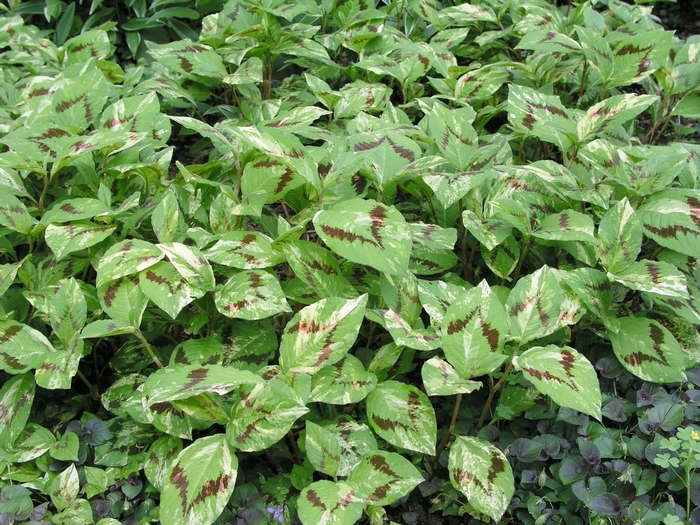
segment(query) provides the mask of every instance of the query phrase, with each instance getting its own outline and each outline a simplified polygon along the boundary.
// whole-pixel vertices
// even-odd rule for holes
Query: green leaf
[[[11,320],[0,320],[0,369],[12,374],[18,374],[41,366],[45,360],[56,351],[51,344],[42,333],[31,327]]]
[[[474,110],[469,107],[450,111],[440,104],[434,104],[432,113],[428,115],[429,131],[441,153],[458,171],[466,171],[478,146],[477,134],[471,124],[475,116]]]
[[[362,363],[352,355],[348,354],[334,364],[326,366],[314,374],[312,378],[309,400],[313,402],[320,402],[337,405],[344,405],[361,401],[375,388],[377,381],[376,374],[366,371]]]
[[[256,385],[251,388],[246,386],[242,387],[238,399],[231,412],[231,420],[226,427],[227,438],[232,445],[243,451],[259,451],[269,448],[285,436],[297,419],[309,411],[304,399],[300,399],[294,390],[283,380],[279,378],[273,378],[269,383]]]
[[[357,495],[354,487],[344,482],[335,482],[324,480],[313,483],[304,489],[298,498],[297,503],[299,517],[303,525],[314,525],[318,524],[331,525],[347,525],[357,522],[362,515],[364,504],[362,498]]]
[[[498,178],[498,172],[492,169],[485,170],[474,170],[456,173],[445,173],[433,171],[429,174],[423,176],[423,180],[433,191],[435,196],[444,208],[448,208],[468,194],[471,190],[482,185],[486,180],[494,180]],[[468,209],[464,213],[473,213]]]
[[[180,209],[174,192],[168,191],[155,208],[151,217],[151,221],[154,231],[160,243],[168,243],[174,241],[181,223],[180,218]]]
[[[624,198],[606,212],[601,220],[598,232],[599,243],[597,249],[601,263],[607,271],[614,274],[622,272],[634,262],[641,250],[642,238],[642,227],[640,221],[628,200]]]
[[[80,442],[78,435],[72,432],[67,432],[52,448],[50,451],[50,456],[61,461],[78,461],[78,458]]]
[[[612,344],[615,354],[626,369],[643,380],[658,383],[668,383],[686,381],[686,376],[684,372],[686,366],[685,359],[680,346],[671,333],[663,326],[657,322],[650,319],[627,317],[619,319],[619,328],[617,332],[608,331],[608,336]]]
[[[554,31],[546,30],[531,31],[525,34],[518,44],[513,49],[523,49],[546,53],[557,53],[562,55],[581,52],[581,48],[580,44],[571,38],[563,34]]]
[[[184,366],[180,365],[174,368],[167,367],[150,374],[143,388],[143,398],[147,406],[166,401],[173,401],[190,397],[206,392],[225,394],[242,384],[254,385],[263,382],[261,378],[249,371],[237,369],[227,366],[209,364],[207,365],[192,365]]]
[[[0,422],[0,449],[9,449],[22,433],[28,420],[32,405],[36,388],[33,374],[25,373],[13,377],[6,381],[0,389]]]
[[[475,213],[470,210],[465,210],[462,215],[463,223],[466,229],[483,245],[489,250],[493,250],[497,246],[503,242],[507,237],[511,235],[512,227],[504,221],[500,220],[489,220],[483,221],[478,218]]]
[[[51,223],[58,224],[83,220],[110,213],[112,209],[99,200],[91,198],[75,198],[62,201],[56,204],[44,213],[41,222],[47,225]]]
[[[342,276],[338,262],[331,252],[312,242],[299,240],[299,241],[279,243],[279,246],[286,257],[287,261],[298,278],[308,285],[319,298],[343,297],[345,289],[350,286],[348,281]]]
[[[296,170],[281,160],[269,155],[258,155],[251,161],[246,163],[241,181],[241,191],[244,198],[259,191],[267,192],[266,203],[276,202],[283,198],[288,192],[304,185],[306,179],[298,176]]]
[[[341,451],[340,440],[337,432],[334,432],[312,422],[308,420],[306,422],[306,452],[309,460],[316,470],[333,477],[337,476],[338,470],[340,463]]]
[[[11,454],[11,461],[22,463],[30,461],[41,456],[55,444],[56,439],[50,431],[34,423],[27,423],[21,433],[17,438],[15,446],[11,447],[7,446],[7,452]],[[3,447],[0,446],[0,456],[4,452]]]
[[[213,523],[222,512],[233,492],[237,473],[238,462],[233,450],[227,442],[223,433],[200,438],[179,453],[172,468],[166,476],[160,507],[160,520],[163,525],[183,525],[193,523]]]
[[[109,85],[101,70],[96,67],[94,60],[89,60],[78,69],[78,65],[74,66],[75,76],[64,81],[56,91],[52,97],[54,112],[53,122],[60,128],[65,128],[82,131],[95,124],[108,98]]]
[[[205,291],[189,283],[175,268],[170,262],[161,261],[139,273],[139,288],[147,298],[151,300],[174,320],[182,310],[194,300],[204,295]]]
[[[546,265],[538,270],[520,279],[509,294],[505,307],[508,317],[508,337],[523,343],[548,335],[557,329],[563,298],[560,286],[552,271]]]
[[[413,328],[397,313],[390,309],[388,310],[368,310],[366,315],[369,319],[378,323],[388,330],[395,343],[400,346],[405,346],[419,350],[434,350],[440,346],[440,339],[432,328],[423,329],[419,328]]]
[[[140,286],[136,276],[131,275],[114,281],[104,283],[97,288],[97,296],[103,311],[113,319],[121,324],[138,328],[141,322],[141,318],[148,303],[148,298],[144,293]]]
[[[409,494],[416,486],[424,481],[422,474],[412,463],[399,454],[393,452],[375,451],[364,455],[361,462],[356,466],[347,478],[347,483],[357,487],[358,495],[370,504],[386,506]]]
[[[493,67],[484,67],[469,72],[461,76],[457,81],[455,87],[455,96],[463,100],[477,103],[487,99],[497,92],[506,81],[508,81],[509,73],[505,68]]]
[[[435,455],[436,437],[437,430],[434,410],[427,396],[416,387],[395,381],[384,381],[378,385],[376,389],[367,396],[366,407],[369,422],[375,432],[392,445],[430,455]]]
[[[633,263],[622,271],[616,274],[610,274],[613,279],[629,288],[633,289],[681,299],[688,299],[689,295],[685,277],[676,267],[668,263],[642,260]]]
[[[538,238],[550,240],[591,242],[595,242],[593,220],[590,216],[569,209],[562,212],[545,217],[541,222],[539,228],[533,230],[532,235]]]
[[[409,230],[401,213],[394,208],[373,201],[358,199],[353,199],[341,203],[328,210],[319,211],[314,217],[313,222],[317,233],[331,250],[353,262],[367,264],[380,271],[403,277],[408,274],[408,265],[412,244]]]
[[[453,395],[459,393],[469,393],[481,387],[482,383],[466,379],[462,379],[448,362],[436,357],[434,357],[425,362],[422,367],[421,374],[427,396],[446,395]]]
[[[209,261],[235,268],[244,269],[252,269],[272,267],[284,261],[284,257],[272,248],[271,239],[262,233],[254,231],[235,231],[226,234],[212,247],[204,251],[204,255]]]
[[[36,380],[38,385],[47,389],[70,389],[71,385],[72,379],[77,373],[80,360],[90,351],[90,347],[85,345],[78,331],[75,336],[65,344],[63,350],[59,347],[56,352],[49,355],[41,366],[36,371]]]
[[[622,39],[616,42],[613,51],[613,69],[612,78],[606,83],[609,88],[629,85],[638,82],[650,75],[659,68],[664,65],[668,58],[672,40],[672,33],[663,30],[645,31]]]
[[[46,243],[55,255],[57,260],[61,260],[67,255],[74,252],[93,246],[107,238],[117,229],[113,226],[103,226],[87,221],[84,221],[60,225],[49,224],[44,233]]]
[[[550,345],[545,347],[537,347],[531,348],[513,360],[516,369],[522,371],[525,376],[541,392],[551,397],[554,402],[563,407],[572,408],[601,420],[601,393],[596,371],[588,360],[573,348],[567,346],[561,347]]]
[[[441,339],[446,358],[453,367],[460,378],[467,379],[491,373],[501,365],[506,357],[502,353],[507,330],[507,319],[505,309],[496,295],[489,287],[486,281],[482,281],[478,286],[461,295],[449,305],[443,319],[441,327]]]
[[[497,522],[502,518],[514,494],[514,480],[511,467],[503,453],[493,445],[480,439],[472,437],[457,436],[450,449],[448,468],[452,484],[467,496],[470,504],[478,511],[488,515]]]
[[[159,261],[164,257],[164,252],[154,245],[148,242],[137,239],[132,239],[119,242],[110,247],[101,258],[97,268],[97,273],[96,286],[99,288],[106,283],[141,271],[153,265]]]
[[[613,296],[611,283],[605,273],[591,268],[579,268],[577,269],[559,273],[563,282],[570,287],[573,291],[583,302],[587,309],[603,319],[616,316],[612,310]]]
[[[49,313],[52,329],[64,345],[68,345],[71,339],[79,333],[85,324],[87,317],[87,305],[81,289],[74,278],[71,278],[64,283],[51,300]]]
[[[87,31],[79,35],[68,40],[64,46],[65,54],[64,65],[71,65],[86,62],[92,58],[105,59],[109,57],[112,53],[112,47],[106,30],[97,30]]]
[[[214,297],[218,311],[227,317],[251,320],[261,319],[275,315],[279,313],[292,311],[285,300],[284,294],[276,277],[266,272],[257,270],[241,271],[227,281],[221,289],[217,288]]]
[[[668,190],[657,194],[648,199],[644,203],[637,211],[637,215],[644,229],[644,234],[663,246],[695,258],[700,251],[700,198],[693,192],[680,192],[673,190]]]
[[[331,365],[343,358],[354,343],[364,316],[368,295],[363,295],[352,301],[335,297],[322,300],[304,308],[291,319],[285,328],[280,345],[280,366],[283,372],[293,370],[312,374],[327,365]]]
[[[33,226],[37,222],[34,218],[30,216],[24,204],[20,201],[15,196],[5,192],[0,192],[0,224],[6,227],[25,235],[29,235]]]
[[[171,436],[163,436],[154,442],[149,448],[144,465],[144,472],[147,478],[162,493],[167,474],[171,471],[174,464],[183,447],[182,441],[178,438]]]
[[[520,246],[514,236],[509,235],[504,241],[490,250],[482,243],[480,247],[481,254],[486,264],[495,274],[503,279],[508,279],[508,276],[513,272],[516,267],[521,255]]]

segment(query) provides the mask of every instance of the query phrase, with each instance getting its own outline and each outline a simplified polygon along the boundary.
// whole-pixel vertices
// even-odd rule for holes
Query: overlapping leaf
[[[203,296],[205,291],[200,288],[191,285],[175,268],[170,262],[161,261],[139,273],[139,288],[143,294],[172,318],[175,319],[182,310],[195,299]]]
[[[424,481],[420,471],[409,461],[399,454],[385,451],[375,451],[364,455],[361,462],[355,467],[346,480],[348,484],[356,486],[359,494],[366,501],[376,505],[389,505],[409,493],[420,483]]]
[[[377,378],[374,373],[366,371],[362,363],[352,355],[345,355],[342,359],[332,365],[325,366],[313,375],[311,385],[310,401],[341,405],[360,402],[376,387]]]
[[[443,395],[453,395],[459,393],[469,393],[481,387],[483,383],[462,378],[449,363],[439,358],[435,357],[425,362],[422,367],[421,374],[426,393],[430,396]]]
[[[601,262],[607,271],[614,274],[623,271],[633,263],[641,250],[642,238],[642,227],[640,221],[628,200],[624,198],[608,210],[601,220],[598,232],[599,243],[597,249]]]
[[[700,198],[691,192],[680,192],[672,190],[668,190],[655,195],[646,201],[637,211],[637,215],[644,229],[644,234],[661,245],[689,256],[696,256],[700,251]]]
[[[107,250],[100,260],[97,270],[96,286],[98,287],[110,281],[129,275],[136,273],[155,264],[164,257],[164,253],[153,244],[139,239],[133,239],[116,243]]]
[[[22,433],[28,420],[32,406],[36,387],[33,375],[28,372],[11,378],[0,389],[0,442],[0,449],[9,449]]]
[[[358,521],[362,515],[364,504],[363,499],[356,493],[356,489],[344,482],[334,482],[326,480],[314,482],[304,489],[297,500],[299,517],[304,525],[322,524],[327,525],[345,525]]]
[[[18,374],[41,366],[46,359],[56,351],[51,344],[41,332],[27,325],[10,320],[0,320],[0,368],[11,374]]]
[[[266,272],[257,270],[239,272],[226,282],[223,287],[215,291],[215,302],[218,310],[227,317],[252,320],[265,318],[283,312],[291,310],[287,303],[277,278]]]

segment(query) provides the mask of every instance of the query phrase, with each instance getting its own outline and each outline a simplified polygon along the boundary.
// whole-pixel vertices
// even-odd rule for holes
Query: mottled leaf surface
[[[426,361],[422,366],[421,375],[427,396],[446,395],[453,395],[459,393],[469,393],[481,387],[482,383],[466,379],[462,379],[451,365],[447,362],[439,358],[435,357]]]
[[[348,354],[337,362],[321,369],[313,375],[311,385],[310,401],[341,405],[360,402],[376,387],[377,378],[374,373],[366,371],[362,363],[355,356]]]
[[[219,289],[215,293],[215,301],[218,311],[228,317],[245,319],[249,320],[262,319],[283,312],[291,310],[286,301],[284,294],[276,277],[267,272],[256,270],[241,271],[231,278]]]
[[[350,484],[356,486],[360,495],[370,504],[388,506],[409,493],[420,483],[424,481],[422,474],[412,463],[399,454],[385,451],[373,451],[363,456],[361,462],[355,467],[346,480]]]
[[[511,291],[506,302],[505,308],[508,315],[509,337],[523,343],[549,334],[558,328],[557,322],[561,313],[562,293],[558,280],[546,265],[538,270],[520,279]]]

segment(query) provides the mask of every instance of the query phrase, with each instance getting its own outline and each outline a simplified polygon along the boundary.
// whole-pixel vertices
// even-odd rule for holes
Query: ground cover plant
[[[469,4],[416,0],[376,3],[366,0],[184,2],[126,1],[134,16],[124,21],[108,0],[72,3],[14,0],[0,19],[0,523],[209,524],[558,523],[700,524],[700,368],[700,180],[700,35],[681,40],[662,27],[650,8],[614,0],[557,5],[543,0],[491,0]]]

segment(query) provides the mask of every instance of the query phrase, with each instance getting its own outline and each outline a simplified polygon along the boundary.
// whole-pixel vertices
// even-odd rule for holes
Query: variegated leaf
[[[33,402],[36,388],[34,377],[31,373],[24,373],[13,377],[6,381],[0,388],[0,449],[9,449],[23,432],[29,417]]]
[[[423,177],[424,182],[433,190],[435,197],[442,204],[444,208],[448,208],[453,204],[457,202],[465,196],[473,189],[482,185],[485,181],[498,179],[499,173],[492,169],[486,170],[472,170],[464,172],[454,173],[445,173],[433,171]]]
[[[462,215],[463,224],[472,235],[483,245],[489,250],[493,250],[497,246],[503,242],[507,237],[511,235],[512,229],[511,225],[501,220],[489,220],[483,221],[478,218],[475,213],[470,210],[465,210]]]
[[[74,252],[93,246],[107,238],[116,230],[116,227],[100,225],[86,221],[72,223],[59,225],[49,224],[44,233],[46,243],[55,255],[57,260],[61,260],[67,255]]]
[[[460,393],[469,393],[481,387],[482,383],[466,379],[462,379],[448,362],[436,357],[434,357],[425,362],[422,367],[421,374],[425,390],[428,396],[446,395],[452,395]]]
[[[374,373],[366,371],[362,363],[352,355],[345,355],[342,359],[321,369],[313,375],[311,385],[310,401],[338,405],[344,405],[361,401],[374,389],[377,383],[377,378]]]
[[[128,326],[139,327],[143,313],[148,303],[148,298],[140,288],[138,279],[134,275],[130,275],[114,281],[107,282],[97,287],[97,293],[98,299],[103,310],[112,319]]]
[[[279,201],[290,191],[304,185],[305,179],[297,175],[295,170],[279,159],[268,155],[259,155],[245,165],[241,182],[241,191],[244,198],[261,190],[267,193],[267,204]]]
[[[10,229],[26,235],[30,234],[32,228],[36,221],[28,212],[24,204],[13,195],[5,192],[0,192],[0,224]]]
[[[196,247],[178,243],[163,243],[156,245],[160,250],[164,252],[166,256],[181,275],[193,286],[204,291],[212,291],[215,285],[215,281],[212,268],[208,262]]]
[[[79,476],[75,465],[72,463],[53,479],[49,487],[49,493],[52,502],[60,512],[76,501],[80,487]]]
[[[504,241],[496,246],[491,250],[487,249],[485,245],[481,244],[480,249],[482,257],[487,266],[498,276],[504,279],[508,279],[508,277],[515,268],[521,255],[520,246],[514,236],[510,235],[504,239]]]
[[[624,198],[608,210],[601,220],[598,232],[599,241],[597,249],[601,263],[608,272],[615,274],[622,272],[634,262],[641,250],[642,238],[642,227],[640,221],[628,200]]]
[[[450,449],[448,467],[452,484],[467,496],[470,504],[477,510],[487,515],[497,522],[501,519],[508,507],[514,492],[514,480],[511,466],[503,453],[493,445],[479,438],[462,436],[457,436]]]
[[[492,95],[497,92],[508,79],[508,72],[505,68],[493,67],[483,67],[483,68],[468,72],[460,77],[457,81],[455,88],[455,96],[461,99],[465,99],[471,102],[479,102],[489,98]]]
[[[419,280],[418,287],[420,303],[429,315],[433,326],[441,326],[448,307],[460,297],[469,287],[462,287],[448,282]]]
[[[561,279],[583,302],[587,309],[603,319],[615,316],[611,309],[613,300],[612,285],[605,273],[591,268],[580,268],[559,273]]]
[[[139,273],[139,288],[143,294],[172,318],[175,319],[182,310],[194,300],[204,295],[205,291],[200,288],[191,285],[175,268],[170,262],[161,261]]]
[[[90,352],[90,347],[85,345],[81,337],[77,335],[68,342],[64,344],[65,348],[57,347],[57,351],[49,355],[41,366],[36,371],[36,381],[39,386],[46,389],[70,389],[73,377],[76,375],[81,359]]]
[[[313,220],[314,226],[319,236],[331,250],[353,262],[369,265],[380,271],[403,277],[407,275],[409,259],[412,245],[410,234],[403,215],[392,206],[388,206],[369,200],[353,199],[338,204],[331,209],[317,212]]]
[[[227,440],[235,447],[243,451],[260,451],[269,448],[286,435],[298,418],[310,411],[305,405],[304,400],[299,398],[295,391],[283,379],[273,378],[269,383],[256,385],[252,388],[247,386],[242,387],[240,393],[231,413],[231,420],[226,427]]]
[[[284,256],[272,249],[271,239],[262,233],[254,231],[235,231],[222,236],[214,246],[204,251],[204,255],[209,261],[231,267],[242,269],[251,269],[271,267],[284,262]]]
[[[613,72],[610,79],[607,83],[608,87],[626,86],[638,82],[650,75],[659,68],[664,65],[669,55],[672,38],[672,33],[661,30],[647,31],[618,40],[613,48]]]
[[[592,138],[608,129],[612,129],[624,124],[635,117],[646,109],[659,98],[651,95],[625,94],[609,97],[589,108],[577,126],[579,140],[583,142]]]
[[[670,263],[642,260],[633,263],[621,272],[614,274],[610,274],[613,279],[629,288],[646,292],[651,292],[659,295],[682,299],[688,299],[689,295],[685,276],[674,266]]]
[[[227,442],[223,433],[200,438],[179,453],[172,468],[165,477],[161,499],[160,521],[164,525],[183,525],[193,523],[213,523],[224,509],[233,491],[237,474],[238,462],[233,450]]]
[[[700,251],[700,199],[694,191],[682,191],[668,190],[656,194],[647,200],[637,211],[637,215],[644,229],[644,234],[663,246],[695,258]]]
[[[154,245],[146,241],[135,239],[118,242],[110,247],[101,258],[97,270],[97,274],[96,285],[98,288],[105,283],[139,272],[153,265],[159,261],[164,257],[164,253]]]
[[[564,55],[568,54],[581,52],[581,47],[579,43],[566,35],[550,30],[540,30],[527,32],[515,47],[515,49],[523,49],[547,53],[556,53]]]
[[[505,307],[508,317],[508,338],[520,341],[521,344],[549,334],[558,328],[558,321],[561,312],[562,294],[558,280],[546,265],[538,270],[520,279],[509,294]]]
[[[282,371],[294,370],[313,374],[324,366],[331,365],[343,358],[354,343],[364,316],[368,296],[363,295],[352,301],[336,297],[321,300],[303,309],[292,318],[285,328],[280,345],[280,364]]]
[[[316,470],[330,476],[336,477],[340,466],[341,452],[340,440],[338,433],[327,429],[308,420],[306,422],[306,439],[305,441],[307,457]]]
[[[443,156],[459,171],[465,171],[469,166],[472,158],[478,147],[478,139],[477,134],[471,124],[475,116],[474,110],[469,107],[453,110],[449,110],[436,102],[433,106],[433,110],[428,116],[428,124],[430,133]]]
[[[178,438],[171,436],[163,436],[154,442],[149,449],[146,458],[144,465],[144,472],[147,478],[156,488],[162,492],[166,475],[171,471],[177,457],[182,450],[183,446],[182,441]]]
[[[437,349],[440,345],[440,339],[432,328],[414,328],[410,325],[397,313],[390,309],[388,310],[368,310],[366,313],[367,318],[382,325],[391,335],[394,341],[397,345],[425,351]]]
[[[363,498],[356,494],[356,489],[344,482],[334,482],[325,480],[314,482],[304,489],[298,498],[297,503],[299,517],[304,525],[320,524],[327,525],[345,525],[357,522],[362,515],[364,504]]]
[[[100,200],[91,198],[74,198],[61,201],[53,206],[43,214],[41,222],[47,225],[51,223],[59,224],[90,219],[96,216],[103,215],[111,212],[111,208],[107,206]]]
[[[49,312],[52,329],[65,346],[82,330],[87,318],[87,305],[81,289],[74,278],[70,278],[62,285],[51,300]]]
[[[448,307],[443,319],[441,328],[442,344],[446,358],[453,367],[460,378],[466,379],[491,373],[501,365],[506,357],[502,352],[507,330],[507,319],[505,309],[496,295],[491,290],[486,281],[482,281],[477,287],[473,288],[462,295]]]
[[[588,215],[569,209],[553,215],[549,215],[542,220],[539,227],[531,232],[534,237],[550,240],[569,241],[595,242],[593,219]]]
[[[411,492],[416,486],[424,481],[422,474],[410,461],[398,453],[383,451],[373,451],[363,456],[361,461],[351,472],[346,481],[357,488],[358,494],[366,501],[374,505],[389,505]]]
[[[207,392],[225,394],[243,384],[255,385],[264,382],[260,377],[247,370],[241,370],[228,366],[206,364],[208,365],[198,365],[178,366],[174,368],[166,367],[151,374],[145,384],[143,390],[143,394],[145,401],[148,406],[158,403],[183,399]]]
[[[179,229],[184,225],[180,218],[180,209],[174,192],[168,191],[155,208],[151,217],[151,221],[154,231],[160,243],[168,243],[175,240]]]
[[[331,252],[312,242],[299,240],[299,241],[280,243],[278,244],[294,272],[301,281],[308,285],[319,298],[341,297],[348,286],[348,281],[342,276],[338,262]]]
[[[601,393],[596,371],[588,360],[573,348],[567,346],[561,347],[550,345],[545,347],[535,347],[529,349],[521,355],[513,358],[515,368],[522,371],[526,378],[530,380],[540,392],[547,395],[560,406],[574,409],[592,416],[601,421]]]
[[[367,416],[371,426],[377,434],[391,444],[395,446],[430,455],[435,455],[436,437],[437,430],[434,410],[427,396],[417,388],[407,384],[389,380],[381,383],[368,395],[366,403]]]
[[[277,278],[266,272],[257,270],[241,271],[227,281],[221,289],[217,288],[214,298],[218,310],[227,317],[251,320],[262,319],[283,312],[291,311]]]
[[[42,333],[27,325],[10,320],[0,320],[0,369],[12,374],[18,374],[41,366],[45,360],[55,353],[55,349]]]
[[[188,39],[184,39],[171,43],[160,45],[149,43],[148,53],[159,62],[172,70],[191,78],[199,76],[222,79],[228,75],[220,55],[210,47],[199,43],[194,43]]]
[[[612,343],[613,349],[619,360],[627,370],[643,380],[658,383],[666,383],[681,382],[686,380],[685,370],[686,362],[680,346],[669,330],[654,320],[642,318],[625,317],[618,320],[619,328],[617,332],[608,331],[608,337]]]

